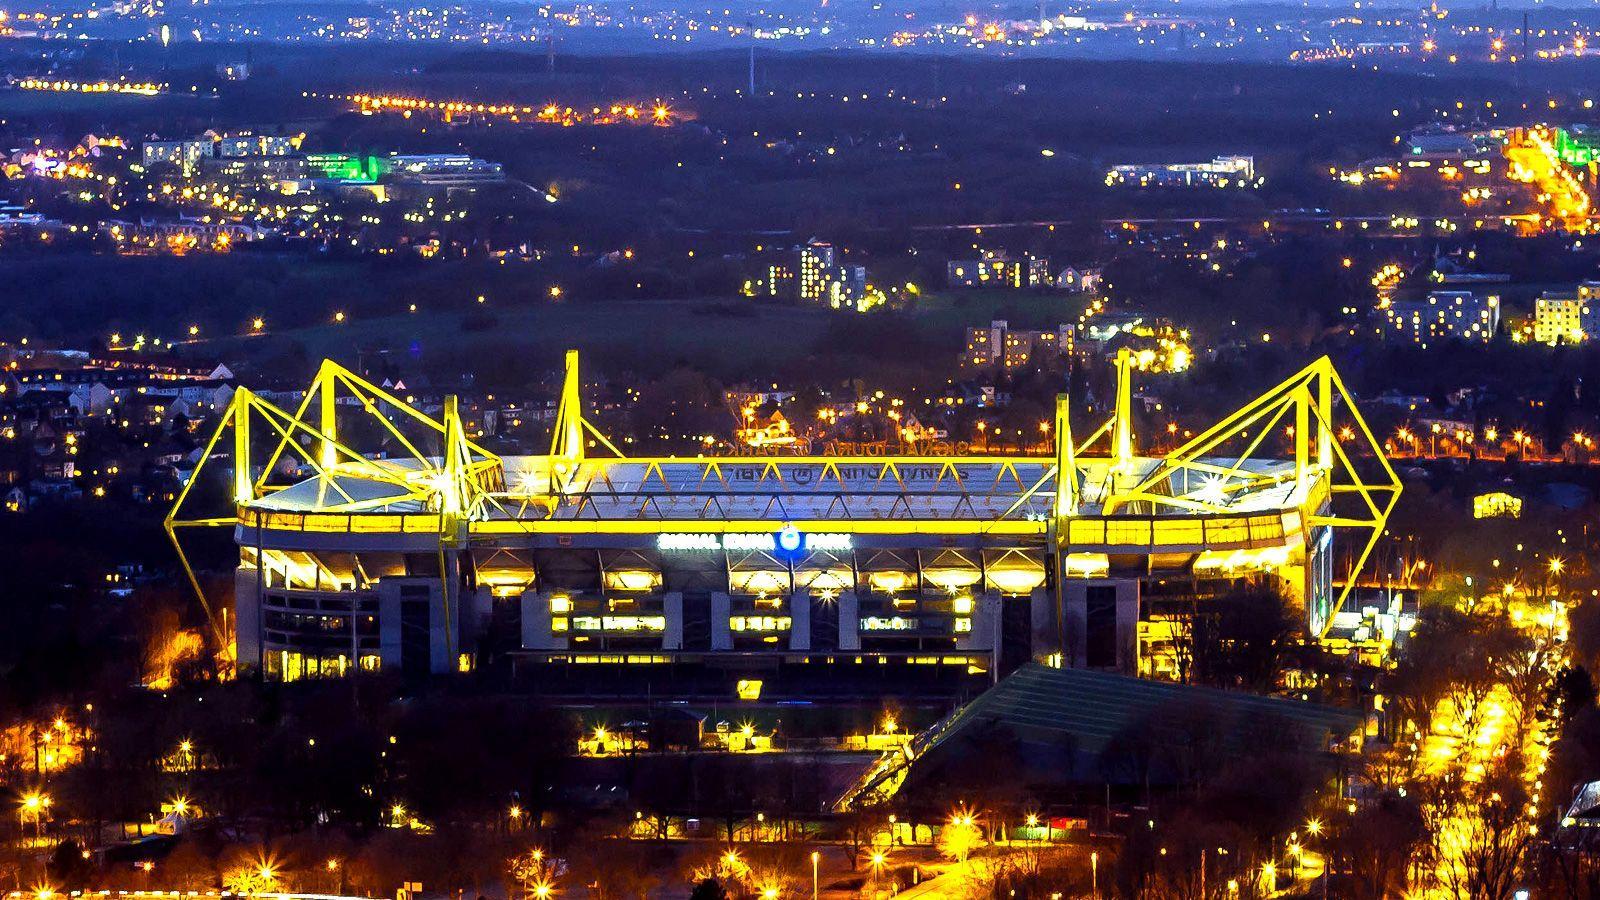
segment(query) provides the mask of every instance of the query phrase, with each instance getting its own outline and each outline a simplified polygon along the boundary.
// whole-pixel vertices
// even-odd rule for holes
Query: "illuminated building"
[[[1549,345],[1579,343],[1600,333],[1600,322],[1597,318],[1596,300],[1600,290],[1600,281],[1585,281],[1572,292],[1545,292],[1535,301],[1534,330],[1534,341]]]
[[[245,156],[221,156],[203,161],[200,167],[203,174],[228,181],[255,180],[266,182],[296,181],[306,176],[306,161],[299,156],[285,155],[249,155]]]
[[[281,157],[291,155],[297,151],[300,142],[296,137],[242,133],[222,136],[217,139],[216,156],[224,158],[243,157]]]
[[[1457,161],[1479,154],[1486,149],[1476,134],[1471,132],[1424,130],[1411,133],[1406,140],[1407,156],[1444,162]]]
[[[987,327],[969,327],[963,361],[968,366],[976,368],[999,366],[1008,369],[1024,367],[1039,353],[1062,357],[1070,356],[1074,346],[1074,328],[1064,323],[1054,330],[1031,331],[1010,329],[1006,320],[995,320]]]
[[[1080,268],[1068,267],[1062,270],[1057,277],[1055,283],[1057,288],[1074,292],[1091,293],[1099,290],[1103,279],[1103,272],[1097,268],[1084,267]]]
[[[800,252],[800,271],[799,294],[802,300],[814,301],[823,299],[827,293],[828,273],[835,268],[835,249],[829,244],[817,242],[809,242]]]
[[[794,295],[797,285],[794,268],[781,264],[773,264],[768,267],[766,279],[746,284],[746,294],[750,296],[765,296],[777,298]]]
[[[305,155],[306,166],[316,177],[344,182],[371,183],[388,173],[388,163],[384,158],[372,156],[357,156],[339,153],[317,153]]]
[[[191,140],[153,141],[145,142],[142,146],[142,154],[143,164],[147,167],[159,164],[168,164],[177,166],[186,170],[195,168],[203,159],[216,157],[216,142],[208,137]]]
[[[801,249],[799,255],[798,296],[803,301],[818,302],[836,309],[867,309],[863,302],[868,299],[869,292],[865,267],[836,264],[836,249],[830,244],[812,241]],[[789,269],[782,265],[770,266],[765,292],[774,297],[786,292],[794,282]],[[761,293],[758,287],[753,286],[747,293]]]
[[[1557,154],[1566,164],[1580,169],[1586,168],[1600,161],[1600,134],[1594,133],[1589,126],[1579,124],[1566,129],[1559,128],[1554,130],[1553,146]]]
[[[1003,251],[984,251],[977,260],[952,260],[947,263],[947,277],[950,287],[1000,287],[1018,289],[1049,287],[1052,283],[1048,259],[1025,255],[1019,259],[1012,259]]]
[[[1354,584],[1335,585],[1334,532],[1360,536],[1347,553],[1358,572],[1398,498],[1400,484],[1327,358],[1316,361],[1178,448],[1160,456],[1139,455],[1131,426],[1132,353],[1119,354],[1116,411],[1084,440],[1074,440],[1066,396],[1057,399],[1051,456],[627,458],[582,415],[576,353],[569,356],[549,454],[501,457],[468,440],[454,397],[436,418],[328,361],[293,413],[239,388],[166,522],[175,544],[189,526],[229,527],[239,547],[233,625],[240,664],[276,679],[343,674],[352,666],[419,675],[471,668],[488,648],[507,646],[521,667],[549,673],[665,664],[775,685],[789,671],[933,678],[998,675],[1032,659],[1163,676],[1173,672],[1168,621],[1247,579],[1279,586],[1313,638],[1326,633]],[[383,459],[343,443],[387,433]],[[1262,442],[1284,422],[1295,427],[1282,444]],[[1381,477],[1363,481],[1351,456]]]
[[[390,172],[397,177],[425,185],[449,187],[474,187],[504,182],[506,177],[502,165],[461,154],[423,154],[419,155],[392,155],[385,161]]]
[[[1121,185],[1167,187],[1177,186],[1248,187],[1257,185],[1253,157],[1249,156],[1217,156],[1211,162],[1162,164],[1127,164],[1112,166],[1106,177],[1106,185]]]
[[[1520,518],[1522,512],[1523,502],[1521,498],[1503,491],[1497,491],[1474,496],[1473,504],[1473,515],[1475,519],[1494,518]]]
[[[1498,331],[1500,320],[1500,301],[1497,295],[1478,296],[1469,291],[1432,291],[1422,300],[1393,302],[1382,309],[1387,320],[1384,335],[1390,339],[1408,341],[1424,346],[1453,338],[1471,342],[1487,343]]]

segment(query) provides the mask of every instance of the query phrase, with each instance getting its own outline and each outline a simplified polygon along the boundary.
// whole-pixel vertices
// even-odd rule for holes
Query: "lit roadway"
[[[1268,215],[1264,218],[1201,216],[1106,218],[1098,221],[1105,227],[1132,226],[1192,226],[1197,223],[1204,226],[1231,226],[1248,225],[1273,227],[1317,224],[1328,225],[1341,224],[1354,227],[1391,226],[1399,217],[1390,214],[1374,215],[1336,215],[1329,214],[1304,214]],[[1032,228],[1072,225],[1083,220],[1074,218],[911,226],[912,231],[951,231],[985,229]],[[1544,217],[1537,213],[1512,214],[1458,214],[1421,217],[1424,222],[1447,222],[1464,225],[1487,221],[1517,222],[1538,225]],[[1589,220],[1600,220],[1600,215],[1588,215]]]
[[[1507,145],[1505,153],[1510,165],[1510,178],[1532,185],[1538,192],[1538,200],[1547,206],[1550,218],[1560,221],[1567,230],[1584,231],[1595,218],[1590,197],[1562,161],[1546,133],[1538,129],[1529,129],[1525,143]]]
[[[1545,768],[1546,725],[1530,711],[1525,715],[1530,723],[1519,747],[1512,745],[1516,738],[1512,712],[1515,702],[1505,684],[1497,684],[1476,710],[1453,708],[1448,700],[1443,702],[1435,716],[1432,730],[1422,737],[1419,747],[1419,770],[1432,778],[1447,775],[1470,783],[1480,781],[1497,757],[1516,752],[1528,760],[1527,771],[1533,804],[1526,813],[1526,825],[1532,828],[1539,817],[1540,781]],[[1445,823],[1437,842],[1442,852],[1428,884],[1414,885],[1411,896],[1428,900],[1455,900],[1457,883],[1463,881],[1464,854],[1474,825],[1474,809],[1468,804],[1457,817]],[[1543,632],[1559,638],[1565,633],[1564,612],[1548,610],[1548,601],[1537,604],[1545,611],[1535,611],[1533,602],[1522,596],[1509,605],[1527,611],[1511,618],[1522,629],[1536,634]],[[1561,664],[1559,657],[1546,664],[1551,676]]]

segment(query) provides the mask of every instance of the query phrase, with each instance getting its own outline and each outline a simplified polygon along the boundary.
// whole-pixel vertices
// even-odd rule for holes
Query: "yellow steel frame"
[[[1107,516],[1138,502],[1200,513],[1234,513],[1226,498],[1238,492],[1286,483],[1286,476],[1245,471],[1245,466],[1285,419],[1293,415],[1293,470],[1288,476],[1302,496],[1307,525],[1364,531],[1366,537],[1351,573],[1358,572],[1372,553],[1400,496],[1402,484],[1328,357],[1322,357],[1283,381],[1204,432],[1167,454],[1157,467],[1129,488],[1116,490],[1105,505]],[[1366,449],[1378,463],[1378,478],[1364,478],[1345,448],[1348,444]],[[1208,496],[1171,494],[1174,482],[1197,473],[1212,486]],[[1356,582],[1352,573],[1331,608],[1318,637],[1326,636],[1335,612],[1342,608]],[[1334,499],[1349,495],[1359,499],[1357,514],[1341,515],[1331,508]],[[1351,425],[1348,438],[1334,420],[1336,402]],[[1245,448],[1235,456],[1233,450],[1242,442]]]
[[[1104,437],[1114,467],[1102,517],[1136,514],[1162,507],[1202,514],[1238,514],[1229,498],[1243,491],[1283,485],[1292,478],[1307,525],[1367,531],[1354,571],[1365,565],[1400,494],[1400,482],[1329,359],[1322,357],[1164,457],[1147,474],[1136,473],[1131,408],[1131,355],[1119,353],[1115,413],[1081,444],[1074,445],[1066,395],[1057,398],[1054,460],[1013,457],[809,457],[700,459],[628,458],[583,416],[577,351],[567,354],[545,482],[507,490],[502,461],[466,437],[455,397],[447,398],[441,419],[431,418],[400,398],[331,361],[325,361],[293,414],[242,388],[235,394],[164,523],[190,582],[210,616],[210,607],[177,537],[180,528],[234,525],[239,517],[186,517],[190,491],[229,430],[233,431],[233,503],[241,507],[277,490],[268,483],[285,453],[291,453],[318,474],[321,490],[307,523],[319,516],[380,515],[392,503],[414,500],[437,515],[441,550],[470,534],[541,533],[579,529],[606,534],[643,534],[675,530],[761,531],[772,528],[770,520],[708,515],[690,522],[644,516],[652,497],[674,493],[663,466],[698,465],[699,479],[683,493],[729,491],[725,468],[761,466],[756,496],[826,493],[831,480],[841,494],[849,491],[842,467],[869,467],[882,493],[916,494],[902,473],[907,466],[934,467],[938,474],[926,489],[947,491],[952,484],[972,497],[1001,495],[1014,502],[999,516],[848,518],[805,523],[825,530],[847,520],[852,531],[878,534],[1051,535],[1060,549],[1070,520],[1081,515],[1081,458]],[[374,418],[406,454],[403,465],[369,459],[340,441],[339,409],[357,408]],[[549,515],[563,503],[583,503],[588,496],[640,496],[640,513],[632,518],[555,519]],[[1292,415],[1295,462],[1291,474],[1247,470],[1270,433]],[[341,475],[391,485],[400,490],[382,498],[356,500],[338,483]],[[1352,462],[1346,444],[1359,445],[1376,458],[1380,478],[1366,481]],[[612,487],[611,468],[624,464],[644,469],[638,487],[624,493]],[[278,439],[258,469],[254,463],[253,422]],[[396,423],[416,425],[441,443],[438,456],[428,455]],[[1016,516],[1031,498],[1051,489],[1055,480],[1054,500],[1039,518]],[[1173,486],[1193,474],[1211,480],[1211,492],[1174,494]],[[1354,515],[1335,512],[1332,501],[1347,496],[1359,500]],[[982,480],[963,475],[958,465],[991,467]],[[809,467],[816,477],[794,483],[786,473],[798,467]],[[1335,403],[1352,426],[1349,439],[1335,425]],[[531,519],[523,515],[529,502],[538,503],[548,515]],[[1042,464],[1047,468],[1025,478],[1018,466]],[[1354,584],[1352,576],[1333,609],[1342,607]],[[614,455],[589,457],[590,443]]]
[[[213,462],[225,435],[231,432],[232,502],[237,508],[275,491],[268,482],[285,454],[290,452],[316,473],[319,490],[313,513],[367,513],[398,502],[415,501],[438,509],[440,547],[457,542],[466,522],[487,517],[487,505],[498,504],[493,495],[500,486],[502,461],[466,438],[455,397],[447,398],[442,422],[431,418],[399,398],[332,361],[325,361],[293,414],[242,387],[236,390],[162,525],[174,547],[187,580],[198,597],[221,647],[228,644],[179,537],[181,528],[234,526],[239,516],[188,515],[189,496],[204,470]],[[406,466],[372,460],[338,440],[337,411],[343,406],[357,408],[375,420],[407,451]],[[440,437],[440,457],[428,456],[383,412],[386,406]],[[391,485],[400,490],[380,498],[357,500],[340,483],[341,476]],[[277,436],[277,443],[256,471],[256,435]],[[318,402],[318,417],[314,424],[308,417],[313,401]]]

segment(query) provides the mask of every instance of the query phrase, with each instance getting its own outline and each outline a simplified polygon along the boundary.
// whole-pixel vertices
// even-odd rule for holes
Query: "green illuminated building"
[[[1566,164],[1576,167],[1586,167],[1600,159],[1600,135],[1595,135],[1584,132],[1575,132],[1564,129],[1556,129],[1554,146],[1557,153]]]
[[[308,154],[305,158],[308,169],[314,176],[346,182],[373,183],[389,172],[388,162],[382,158],[374,156],[361,156],[337,153]]]

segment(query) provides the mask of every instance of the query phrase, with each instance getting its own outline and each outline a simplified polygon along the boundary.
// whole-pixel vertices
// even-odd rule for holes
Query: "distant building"
[[[838,265],[835,248],[830,244],[812,241],[801,249],[799,256],[799,270],[798,291],[800,300],[823,303],[835,309],[865,309],[869,291],[865,266]],[[793,283],[786,266],[774,265],[769,270],[769,290],[775,295]]]
[[[1425,131],[1412,133],[1407,140],[1407,154],[1413,157],[1447,159],[1469,157],[1478,151],[1478,147],[1470,133],[1460,132]]]
[[[801,300],[821,300],[827,291],[828,273],[835,268],[835,248],[829,243],[809,242],[800,252],[800,271],[799,294]]]
[[[1534,341],[1545,344],[1578,343],[1600,335],[1600,309],[1595,305],[1600,296],[1600,281],[1585,281],[1572,292],[1546,292],[1535,302],[1534,329]]]
[[[245,134],[221,136],[217,141],[216,156],[220,158],[263,157],[282,157],[291,155],[297,151],[299,142],[296,137],[268,135]]]
[[[1383,310],[1387,319],[1384,337],[1393,340],[1409,341],[1425,346],[1433,342],[1455,338],[1475,342],[1489,342],[1498,330],[1500,319],[1500,301],[1497,295],[1476,295],[1469,291],[1432,291],[1423,300],[1394,302]]]
[[[1099,290],[1103,279],[1102,271],[1098,268],[1082,267],[1084,268],[1068,267],[1063,269],[1056,278],[1056,287],[1063,290],[1082,293],[1091,293]]]
[[[388,162],[380,157],[355,155],[339,153],[314,153],[305,155],[306,166],[312,177],[344,182],[361,183],[374,183],[388,172]]]
[[[149,141],[142,144],[142,159],[146,167],[161,164],[175,165],[185,169],[191,169],[197,166],[201,160],[216,157],[216,143],[210,137],[191,140]]]
[[[502,183],[506,178],[503,165],[462,154],[422,154],[418,155],[392,155],[386,161],[391,174],[397,178],[428,186],[467,188]]]
[[[272,182],[294,181],[306,177],[307,168],[305,159],[296,155],[286,156],[235,156],[206,160],[201,163],[201,170],[206,174],[229,180],[256,180]]]
[[[215,66],[216,75],[224,80],[237,82],[248,80],[251,74],[251,65],[247,62],[233,62],[229,63],[220,63]]]
[[[971,260],[952,260],[947,263],[947,278],[950,286],[967,288],[986,287],[999,287],[1015,289],[1048,287],[1052,283],[1048,259],[1026,254],[1019,259],[1013,259],[1002,251],[983,251],[979,259]]]
[[[1232,155],[1216,157],[1208,162],[1160,164],[1126,164],[1112,166],[1106,177],[1107,185],[1159,186],[1173,186],[1250,187],[1256,182],[1253,156]]]
[[[748,279],[744,282],[742,294],[749,297],[792,298],[797,294],[798,283],[794,267],[783,263],[773,263],[768,266],[764,277]]]
[[[1074,331],[1071,325],[1063,324],[1052,330],[1012,330],[1006,320],[993,320],[988,327],[969,327],[963,361],[969,367],[978,368],[999,367],[1009,369],[1023,367],[1039,353],[1057,356],[1069,356],[1074,350]]]

